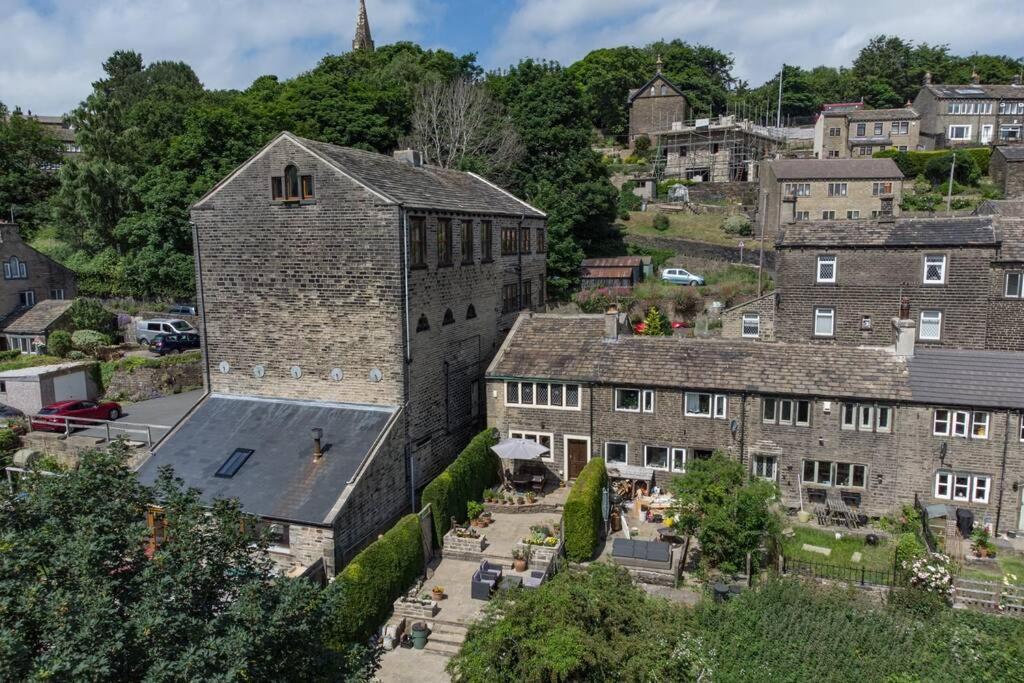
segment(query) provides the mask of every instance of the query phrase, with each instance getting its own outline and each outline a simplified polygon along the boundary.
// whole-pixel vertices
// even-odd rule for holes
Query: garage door
[[[74,399],[88,399],[85,371],[81,371],[60,376],[54,378],[54,385],[55,401],[60,401]]]

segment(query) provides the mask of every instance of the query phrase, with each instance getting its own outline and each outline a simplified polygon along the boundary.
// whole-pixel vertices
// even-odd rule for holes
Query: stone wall
[[[625,243],[641,247],[663,249],[668,249],[680,255],[737,264],[741,263],[739,248],[690,240],[642,235],[627,234],[624,238]],[[742,263],[757,267],[759,260],[759,241],[756,237],[745,238]],[[764,255],[765,272],[774,277],[776,260],[776,254],[771,249],[770,241],[766,241],[766,247]]]
[[[986,348],[1002,350],[1024,351],[1024,298],[1005,297],[1007,272],[1021,273],[1024,269],[1021,264],[993,263],[991,274],[990,293],[987,314],[987,327],[985,343]]]
[[[823,211],[834,211],[834,220],[849,220],[848,211],[858,211],[857,219],[870,219],[873,213],[881,210],[882,198],[873,194],[873,183],[878,182],[892,182],[893,214],[899,216],[903,181],[891,178],[865,179],[849,179],[838,177],[825,180],[796,180],[775,181],[770,164],[762,167],[761,189],[768,192],[763,215],[765,235],[773,239],[786,224],[797,219],[799,212],[807,212],[807,217],[799,219],[812,222],[824,220]],[[810,185],[810,195],[797,197],[795,202],[783,200],[787,183],[806,183]],[[845,196],[828,196],[828,185],[835,182],[847,183],[847,192]]]
[[[989,173],[993,181],[1007,199],[1024,197],[1024,162],[1017,161],[1009,163],[997,146],[990,157]]]
[[[685,98],[678,93],[660,77],[655,79],[644,91],[636,95],[629,107],[630,148],[638,135],[670,130],[673,122],[681,122],[687,119],[688,106]],[[667,94],[661,95],[663,86],[667,88]]]
[[[105,388],[104,395],[108,400],[130,401],[134,402],[148,400],[203,387],[203,371],[202,358],[197,356],[193,362],[170,364],[163,367],[132,367],[116,369]]]
[[[775,340],[775,314],[778,292],[773,292],[756,299],[744,303],[724,311],[721,316],[722,323],[721,334],[722,338],[739,339],[748,339],[752,341],[763,341],[770,342]],[[756,339],[743,337],[743,315],[755,313],[759,316],[759,335]]]
[[[20,304],[19,293],[29,290],[33,291],[37,303],[50,298],[51,290],[63,289],[63,299],[73,299],[77,294],[77,280],[72,271],[32,248],[22,240],[16,224],[0,223],[0,262],[8,262],[13,256],[26,265],[26,278],[2,279],[3,285],[0,289],[0,319],[12,313]]]
[[[688,189],[691,203],[712,203],[724,201],[733,204],[756,207],[758,184],[754,182],[706,182],[690,185]]]
[[[487,543],[485,535],[478,532],[478,538],[468,538],[458,537],[453,528],[443,536],[442,551],[443,557],[472,561],[480,561]]]

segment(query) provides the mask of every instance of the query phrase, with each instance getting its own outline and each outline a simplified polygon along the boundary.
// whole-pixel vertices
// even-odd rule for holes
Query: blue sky
[[[958,55],[985,52],[1024,57],[1024,3],[1019,0],[976,0],[956,3],[931,0],[860,0],[854,3],[814,0],[394,0],[366,0],[372,31],[378,44],[406,40],[459,53],[476,52],[484,68],[504,67],[525,57],[549,58],[568,64],[597,48],[675,38],[709,44],[734,56],[736,75],[756,85],[771,77],[783,62],[805,66],[847,64],[870,37],[888,29],[912,40],[949,44]],[[148,61],[171,59],[187,61],[209,88],[244,88],[259,75],[271,73],[286,79],[312,67],[326,53],[340,53],[350,48],[358,0],[0,0],[0,101],[39,113],[59,114],[75,106],[90,91],[90,83],[101,76],[101,62],[116,49],[135,49]]]

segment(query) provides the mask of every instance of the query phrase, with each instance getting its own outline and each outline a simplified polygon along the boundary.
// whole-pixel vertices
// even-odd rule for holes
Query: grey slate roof
[[[1024,353],[997,351],[968,351],[925,348],[917,350],[909,362],[911,396],[913,401],[932,404],[1000,408],[1024,408]]]
[[[1002,241],[998,260],[1018,262],[1024,261],[1024,214],[1017,216],[1000,216],[996,218],[997,231]]]
[[[643,265],[643,259],[639,256],[620,256],[618,257],[594,258],[586,258],[581,261],[581,267],[638,267]]]
[[[10,334],[35,334],[39,335],[46,334],[51,326],[63,316],[73,304],[73,300],[64,300],[48,299],[39,302],[16,317],[12,319],[4,326],[3,331]]]
[[[852,247],[975,246],[995,246],[998,242],[993,218],[989,216],[965,216],[959,217],[915,218],[898,218],[893,222],[855,220],[823,221],[798,221],[784,226],[777,239],[777,246],[784,247],[819,246]]]
[[[1024,161],[1024,145],[1003,145],[995,147],[1008,161],[1015,162],[1019,162]]]
[[[846,114],[849,120],[854,121],[898,120],[916,119],[920,118],[919,114],[913,109],[908,107],[903,108],[881,109],[866,109],[849,111]]]
[[[721,340],[695,340],[673,337],[620,336],[616,341],[603,340],[603,315],[564,316],[543,314],[522,315],[489,370],[487,376],[560,380],[602,384],[620,384],[726,391],[754,391],[789,395],[867,398],[896,401],[909,398],[905,361],[888,350],[817,345],[767,344]]]
[[[962,85],[933,84],[923,86],[937,97],[943,99],[982,99],[989,98],[1024,99],[1024,87],[1010,84],[970,84]]]
[[[978,215],[993,215],[1015,217],[1020,217],[1024,218],[1024,200],[986,200],[981,203],[974,212]]]
[[[428,209],[439,209],[471,213],[489,213],[544,218],[542,212],[473,174],[427,165],[417,167],[389,156],[302,138],[292,135],[294,139],[323,156],[340,170],[387,197],[411,208]]]
[[[246,512],[260,516],[301,523],[322,525],[331,523],[332,510],[361,462],[385,427],[395,409],[337,404],[216,395],[211,395],[197,406],[191,415],[157,447],[153,454],[138,470],[139,480],[146,485],[155,482],[162,466],[169,464],[186,485],[201,490],[203,502],[224,498],[238,498]],[[254,452],[233,478],[218,478],[213,475],[237,448],[249,448]],[[314,462],[311,430],[314,426],[322,428],[325,452],[320,462]]]
[[[872,159],[782,159],[768,162],[778,180],[873,179],[903,179],[903,175],[894,161],[888,158]]]

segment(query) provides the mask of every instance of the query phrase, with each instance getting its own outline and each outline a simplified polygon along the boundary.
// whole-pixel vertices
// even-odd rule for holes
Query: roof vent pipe
[[[311,429],[312,433],[314,446],[314,461],[317,462],[321,460],[323,456],[323,450],[322,452],[321,442],[323,434],[323,430],[317,427]]]

